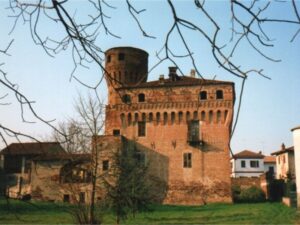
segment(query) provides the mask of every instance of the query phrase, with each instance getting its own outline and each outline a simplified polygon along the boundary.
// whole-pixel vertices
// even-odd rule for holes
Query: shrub
[[[233,202],[238,202],[239,200],[239,196],[241,192],[241,189],[239,185],[233,185],[231,189],[232,193]]]
[[[238,202],[248,203],[252,203],[261,202],[265,201],[265,194],[262,190],[262,189],[255,186],[252,186],[246,189],[241,190],[240,195],[238,197]]]

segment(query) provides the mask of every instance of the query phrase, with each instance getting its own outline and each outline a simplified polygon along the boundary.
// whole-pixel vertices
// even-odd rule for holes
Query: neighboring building
[[[197,79],[193,70],[189,76],[179,76],[176,71],[176,67],[169,67],[169,73],[167,78],[161,75],[158,80],[147,82],[148,68],[148,54],[144,50],[128,47],[119,47],[106,50],[106,78],[108,86],[108,104],[106,108],[106,114],[105,135],[121,135],[130,140],[135,141],[140,151],[144,153],[149,166],[149,174],[156,180],[167,186],[165,190],[155,190],[161,197],[163,203],[170,204],[202,204],[204,200],[208,202],[231,202],[230,160],[229,145],[233,114],[233,109],[235,98],[234,83],[214,80]]]
[[[273,177],[276,177],[276,173],[277,169],[276,164],[276,157],[272,156],[265,156],[264,159],[264,170],[265,174],[267,172],[269,172],[275,176]]]
[[[0,153],[1,168],[6,176],[2,177],[6,182],[2,181],[6,186],[1,188],[5,188],[8,193],[7,194],[11,197],[17,197],[21,195],[29,194],[31,192],[31,188],[30,184],[31,180],[32,165],[32,161],[35,157],[47,154],[60,154],[65,152],[58,142],[42,142],[38,143],[34,142],[30,142],[26,143],[13,143],[4,148]]]
[[[295,165],[294,152],[294,148],[293,146],[288,148],[287,149],[283,143],[280,150],[272,153],[272,155],[276,156],[276,161],[277,173],[276,178],[279,179],[286,179],[289,177],[293,179],[294,177],[295,179]]]
[[[251,151],[247,150],[245,150],[233,155],[232,160],[231,158],[232,172],[231,177],[237,178],[240,177],[258,177],[263,174],[264,174],[265,170],[264,161],[265,156],[261,154],[261,152],[256,153],[256,152]]]
[[[300,126],[299,126],[297,127],[296,127],[291,130],[293,133],[294,151],[294,156],[295,162],[294,160],[295,166],[296,184],[297,192],[297,204],[299,209],[300,207]]]

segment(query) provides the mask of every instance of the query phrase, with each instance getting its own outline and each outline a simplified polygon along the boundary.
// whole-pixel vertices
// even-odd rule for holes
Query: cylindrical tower
[[[148,67],[148,53],[143,50],[137,48],[129,47],[117,47],[109,49],[105,52],[105,68],[107,73],[105,77],[107,82],[109,94],[109,98],[108,100],[109,104],[115,104],[115,97],[119,96],[118,93],[115,93],[115,88],[123,86],[137,85],[147,81]]]

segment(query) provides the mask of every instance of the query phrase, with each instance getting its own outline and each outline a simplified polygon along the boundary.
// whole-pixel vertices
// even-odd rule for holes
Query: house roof
[[[31,155],[52,154],[62,153],[66,152],[64,150],[58,142],[27,142],[23,143],[13,143],[4,148],[0,153],[0,154],[7,155]]]
[[[242,151],[238,153],[233,155],[233,158],[256,158],[260,159],[266,157],[260,153],[257,153],[249,150],[245,150],[243,151]]]
[[[293,153],[294,151],[294,146],[293,146],[286,148],[283,146],[281,150],[276,151],[270,154],[273,155],[278,155],[289,152]]]
[[[276,157],[274,156],[265,156],[264,159],[264,163],[276,163]]]
[[[162,80],[157,80],[148,82],[140,83],[137,85],[127,85],[119,88],[119,89],[138,88],[146,88],[165,87],[181,86],[206,85],[218,85],[223,84],[230,85],[234,85],[234,83],[232,82],[225,81],[211,80],[186,76],[180,76],[176,75],[176,80],[173,80],[169,78],[165,78]]]

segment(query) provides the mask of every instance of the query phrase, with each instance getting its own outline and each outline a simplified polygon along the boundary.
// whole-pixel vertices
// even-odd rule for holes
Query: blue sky
[[[246,68],[256,67],[264,69],[265,73],[273,79],[269,80],[253,74],[247,79],[239,121],[231,145],[234,152],[246,149],[257,151],[261,150],[267,154],[280,148],[282,141],[288,146],[292,145],[292,137],[290,129],[300,124],[300,36],[291,44],[290,39],[298,27],[290,25],[274,24],[265,28],[273,39],[274,49],[264,49],[266,53],[283,61],[279,63],[274,63],[266,60],[257,54],[243,42],[235,59]],[[73,104],[79,93],[85,94],[89,91],[74,80],[70,81],[70,75],[73,69],[73,64],[69,49],[52,58],[45,54],[42,48],[34,44],[31,38],[28,26],[20,21],[12,34],[8,35],[15,19],[6,16],[13,14],[6,8],[8,3],[0,0],[0,22],[1,36],[0,47],[4,48],[12,38],[14,42],[9,52],[11,56],[0,55],[0,62],[6,62],[1,68],[7,72],[10,79],[18,84],[21,91],[32,100],[36,102],[34,106],[37,112],[46,119],[59,121],[74,116]],[[114,33],[123,37],[118,39],[103,35],[96,43],[104,50],[117,46],[132,46],[144,49],[149,53],[149,67],[153,66],[157,61],[155,54],[161,47],[165,36],[171,24],[169,9],[165,1],[134,1],[135,6],[140,9],[144,7],[148,9],[140,18],[142,23],[148,33],[157,37],[156,39],[148,39],[143,37],[126,10],[119,1],[112,1],[113,5],[118,6],[117,10],[107,10],[112,19],[107,21],[108,25]],[[236,85],[237,98],[241,80],[221,70],[211,57],[210,46],[198,35],[185,29],[185,34],[195,54],[196,64],[208,80],[216,75],[216,79],[234,81]],[[33,124],[23,124],[20,115],[20,106],[14,101],[14,96],[10,95],[6,101],[13,103],[8,106],[0,106],[0,123],[15,129],[43,138],[49,137],[51,130],[40,122]],[[224,1],[208,1],[208,11],[213,12],[217,20],[224,28],[220,42],[228,43],[230,36],[230,22],[229,5]],[[180,16],[197,21],[210,32],[211,26],[188,1],[174,1]],[[79,68],[75,75],[90,85],[100,80],[101,70],[93,64],[89,69]],[[42,21],[40,30],[43,35],[62,36],[64,30],[58,25]],[[81,9],[76,11],[76,17],[86,16],[90,11],[85,1],[72,1],[71,7]],[[267,16],[285,16],[293,18],[288,3],[282,6],[272,8],[273,13]],[[172,63],[166,62],[159,66],[149,74],[149,80],[158,79],[159,74],[167,74],[167,68]],[[171,46],[178,55],[184,52],[176,34],[172,40]],[[183,72],[188,74],[192,67],[191,62],[181,58],[178,62]],[[103,99],[106,99],[106,86],[104,81],[99,90]],[[29,120],[36,121],[28,112],[25,117]],[[0,96],[7,92],[0,87]]]

